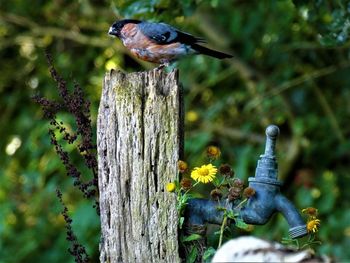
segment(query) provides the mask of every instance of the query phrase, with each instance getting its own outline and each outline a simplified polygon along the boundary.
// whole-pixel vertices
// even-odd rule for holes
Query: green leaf
[[[217,209],[215,210],[222,211],[226,211],[227,209],[225,207],[219,206],[215,208]]]
[[[230,211],[227,211],[227,216],[228,218],[236,220],[237,216],[239,216],[239,214],[238,213],[234,213],[231,209]]]
[[[181,241],[184,242],[188,242],[198,240],[202,238],[203,238],[203,236],[193,233],[195,234],[190,234],[192,235],[186,237]]]
[[[179,227],[181,230],[184,222],[185,217],[184,219],[184,217],[180,217],[179,220]]]
[[[214,247],[211,247],[207,248],[204,252],[203,256],[203,260],[205,260],[205,262],[209,262],[213,256],[216,252],[216,249],[212,248]]]
[[[216,231],[212,234],[216,235],[220,235],[221,234],[220,230]]]
[[[249,228],[248,224],[245,223],[242,219],[236,218],[235,221],[235,226],[241,229],[248,230]]]
[[[198,255],[198,252],[197,247],[193,246],[191,251],[187,258],[186,259],[186,263],[194,263]]]

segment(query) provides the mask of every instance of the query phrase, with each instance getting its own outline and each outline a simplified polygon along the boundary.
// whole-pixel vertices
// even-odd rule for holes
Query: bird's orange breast
[[[181,43],[173,43],[166,45],[161,45],[157,44],[151,39],[143,34],[138,28],[136,24],[126,24],[121,31],[122,39],[124,46],[128,48],[130,52],[138,58],[149,62],[158,63],[165,63],[173,60],[177,58],[178,54],[177,50],[181,47]]]

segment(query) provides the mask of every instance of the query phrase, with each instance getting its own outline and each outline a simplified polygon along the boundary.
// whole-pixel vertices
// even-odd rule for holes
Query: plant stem
[[[219,248],[221,247],[223,236],[224,229],[226,225],[227,221],[227,217],[225,212],[224,216],[220,231],[220,235],[218,247]]]
[[[247,203],[248,198],[246,198],[238,204],[234,209],[234,210],[240,208],[246,201]]]

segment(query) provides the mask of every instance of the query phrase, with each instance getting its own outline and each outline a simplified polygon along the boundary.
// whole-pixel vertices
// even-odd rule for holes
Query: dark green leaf
[[[197,247],[193,246],[190,253],[186,259],[186,263],[194,263],[196,260],[198,255],[198,251]]]
[[[206,249],[203,254],[203,259],[205,262],[209,262],[212,257],[213,257],[216,252],[216,250],[212,247],[210,247]]]
[[[203,236],[193,233],[195,234],[192,234],[189,236],[184,237],[182,241],[183,242],[188,242],[198,240],[203,238]]]

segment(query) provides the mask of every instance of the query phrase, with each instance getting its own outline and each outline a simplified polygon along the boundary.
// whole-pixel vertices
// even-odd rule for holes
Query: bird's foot
[[[155,69],[160,70],[169,66],[171,64],[168,62],[166,62],[161,64]]]

